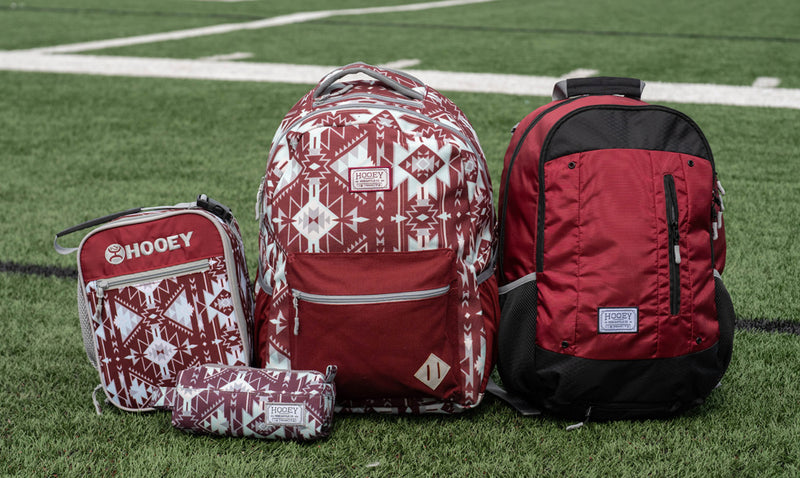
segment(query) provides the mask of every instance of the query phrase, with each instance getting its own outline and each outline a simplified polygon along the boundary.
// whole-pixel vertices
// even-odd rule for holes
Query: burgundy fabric
[[[338,367],[337,386],[340,394],[355,399],[374,399],[432,395],[443,400],[456,398],[458,385],[456,373],[446,373],[444,381],[433,390],[414,376],[432,353],[448,364],[455,363],[458,343],[453,292],[449,292],[429,299],[357,305],[319,304],[299,299],[297,304],[298,322],[293,348],[297,351],[296,368],[320,370],[329,363]],[[290,254],[286,279],[298,290],[308,293],[349,297],[355,294],[391,294],[430,290],[456,285],[453,270],[454,254],[448,249],[415,252],[376,254]]]
[[[599,150],[567,156],[549,162],[545,165],[547,212],[544,233],[545,271],[537,275],[540,301],[537,342],[544,349],[586,358],[616,360],[672,357],[706,349],[718,341],[708,230],[710,212],[689,200],[706,195],[712,167],[708,161],[676,153],[629,150]],[[669,313],[669,251],[663,176],[674,175],[678,199],[682,264],[680,276],[681,310],[675,317]],[[598,307],[639,307],[639,332],[635,334],[598,334]],[[687,167],[689,160],[694,160],[695,167]]]
[[[124,217],[89,233],[78,250],[80,300],[89,317],[81,317],[85,335],[91,342],[92,363],[96,363],[107,401],[122,409],[132,411],[146,410],[151,396],[159,387],[172,386],[179,370],[206,363],[219,363],[244,366],[250,363],[252,323],[252,294],[238,226],[234,221],[230,224],[203,210],[191,208],[160,210]],[[121,257],[105,252],[114,244],[127,246],[132,254]],[[180,273],[163,268],[187,264],[201,268]],[[113,280],[121,277],[124,282],[104,288],[99,279]],[[153,277],[126,276],[143,272],[154,273]]]
[[[165,387],[153,396],[151,403],[156,408],[172,410],[172,425],[182,430],[197,433],[256,438],[309,440],[328,437],[332,428],[336,388],[333,383],[335,368],[328,369],[328,375],[314,371],[288,371],[259,369],[208,364],[182,370],[178,375],[174,388]]]
[[[331,72],[335,77],[349,68],[373,70],[415,91],[408,97],[375,80],[355,80],[347,76],[316,98],[311,91],[287,113],[273,140],[257,209],[262,219],[259,250],[262,274],[257,289],[259,362],[272,368],[318,367],[325,362],[339,364],[339,405],[348,410],[377,410],[391,412],[454,412],[478,405],[493,363],[487,352],[494,340],[476,278],[491,266],[494,224],[491,184],[486,163],[475,132],[462,111],[440,93],[403,74],[359,63]],[[294,299],[294,291],[338,296],[403,293],[433,289],[450,284],[451,290],[439,298],[391,303],[332,306]],[[430,379],[431,366],[436,368],[436,380]]]
[[[516,127],[505,155],[500,187],[499,218],[505,217],[503,251],[503,276],[498,278],[500,286],[536,271],[535,254],[531,246],[536,244],[536,212],[538,205],[539,177],[539,157],[544,140],[551,127],[564,116],[578,108],[608,103],[610,97],[616,104],[637,106],[647,104],[640,101],[628,98],[601,96],[588,96],[544,105],[526,116]],[[508,170],[513,155],[529,126],[539,119],[525,137],[520,147],[513,166],[513,174],[509,177]],[[504,207],[503,198],[509,193],[509,199]],[[541,117],[541,115],[554,106],[557,107]]]
[[[642,101],[614,96],[590,96],[550,103],[531,113],[517,126],[506,154],[500,192],[501,200],[508,194],[505,210],[501,201],[500,219],[504,220],[501,286],[537,272],[536,251],[540,186],[544,188],[545,201],[543,263],[536,276],[539,303],[536,344],[546,350],[590,359],[615,360],[673,357],[707,349],[717,342],[718,336],[714,298],[713,264],[724,267],[725,243],[722,229],[712,258],[710,247],[712,184],[713,171],[709,160],[679,153],[630,149],[604,149],[571,154],[544,163],[544,178],[540,177],[540,154],[549,131],[562,117],[581,108],[598,105],[647,106]],[[675,316],[670,313],[669,241],[666,222],[665,175],[673,175],[676,187],[680,222],[680,309]],[[639,307],[638,333],[599,333],[598,308]],[[533,122],[537,121],[520,146],[519,142]],[[509,176],[509,166],[516,151],[516,158]]]
[[[133,218],[152,216],[152,213],[124,217],[107,225],[101,230],[86,237],[82,244],[79,257],[81,271],[84,279],[88,281],[163,268],[223,254],[223,248],[219,233],[212,220],[201,213],[193,213],[181,212],[178,217],[171,217],[144,222],[123,227],[115,227],[115,225]],[[115,244],[121,246],[124,254],[127,246],[131,253],[115,265],[105,259],[107,250]],[[162,253],[157,249],[167,248]],[[188,236],[188,247],[185,240]]]

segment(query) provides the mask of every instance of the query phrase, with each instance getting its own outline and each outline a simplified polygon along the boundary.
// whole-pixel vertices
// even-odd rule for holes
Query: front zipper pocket
[[[451,399],[458,391],[458,347],[456,321],[457,301],[451,299],[455,282],[454,253],[448,249],[397,253],[319,254],[302,253],[290,254],[287,266],[287,279],[291,288],[293,321],[286,325],[292,328],[292,369],[323,369],[328,365],[337,365],[337,395],[340,400],[435,396],[440,399]]]
[[[173,386],[176,375],[181,369],[205,363],[218,363],[243,366],[249,364],[246,344],[239,325],[229,272],[223,255],[181,264],[90,281],[85,287],[90,299],[95,299],[95,310],[92,321],[92,332],[101,383],[108,399],[123,410],[149,410],[149,397],[161,386]]]
[[[678,204],[674,178],[671,174],[664,175],[664,183],[669,253],[670,306],[670,314],[675,315],[679,314],[680,308],[680,267],[681,259],[679,241],[680,243]]]
[[[439,288],[427,290],[379,294],[357,295],[328,295],[308,293],[295,289],[292,291],[293,299],[293,305],[295,309],[294,330],[294,334],[298,336],[300,327],[299,316],[299,302],[303,301],[315,304],[334,305],[363,305],[393,303],[398,303],[429,299],[439,297],[445,295],[450,289],[450,285],[439,287]]]
[[[191,262],[148,271],[118,276],[105,279],[98,279],[95,283],[95,294],[97,298],[97,305],[94,318],[98,322],[100,322],[106,291],[147,284],[169,278],[204,272],[210,269],[209,259],[203,259]]]

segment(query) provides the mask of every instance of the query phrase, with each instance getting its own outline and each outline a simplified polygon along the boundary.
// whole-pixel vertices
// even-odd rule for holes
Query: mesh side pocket
[[[92,325],[93,320],[91,312],[83,290],[82,290],[80,281],[78,281],[77,290],[77,296],[78,310],[84,347],[86,353],[90,363],[96,369],[98,369],[95,347],[94,336],[94,329]]]
[[[720,379],[724,374],[728,367],[732,357],[735,322],[735,313],[730,296],[720,277],[715,277],[715,299],[720,336],[719,341]]]
[[[498,330],[498,369],[504,386],[508,389],[526,397],[531,397],[536,389],[535,381],[535,349],[538,296],[538,289],[535,279],[501,294],[501,309],[500,322]]]

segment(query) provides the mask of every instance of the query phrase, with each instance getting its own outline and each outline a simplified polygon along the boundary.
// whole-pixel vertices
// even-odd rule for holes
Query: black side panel
[[[536,380],[538,400],[533,402],[554,413],[576,419],[583,419],[591,406],[590,419],[618,419],[666,417],[701,404],[717,384],[724,370],[723,363],[725,359],[718,343],[708,349],[697,353],[673,358],[635,361],[609,361],[585,359],[551,352],[536,347],[535,361],[537,366]]]
[[[730,296],[720,277],[715,277],[715,299],[720,337],[719,342],[720,352],[721,368],[719,373],[720,377],[726,372],[732,357],[735,322],[735,313]]]
[[[497,337],[498,355],[498,370],[504,385],[508,390],[524,397],[531,397],[535,395],[536,386],[533,382],[536,372],[535,347],[537,316],[538,292],[535,280],[520,286],[500,296],[501,306],[501,315]]]
[[[584,108],[570,115],[569,120],[555,127],[549,140],[549,147],[543,154],[542,160],[546,161],[573,153],[592,150],[621,148],[669,151],[693,155],[713,161],[710,149],[704,135],[693,121],[683,114],[665,107],[655,106],[612,106],[605,105]]]

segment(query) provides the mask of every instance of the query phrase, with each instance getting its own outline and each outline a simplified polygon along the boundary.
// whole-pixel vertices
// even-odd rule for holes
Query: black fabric
[[[721,280],[715,278],[716,300],[720,334],[718,343],[703,351],[673,358],[632,360],[593,360],[549,351],[536,346],[538,293],[536,281],[525,283],[501,296],[501,315],[498,333],[498,370],[504,386],[511,394],[526,399],[533,407],[540,407],[548,412],[583,421],[588,413],[591,420],[607,420],[669,417],[703,403],[727,370],[732,354],[735,315],[730,298]]]
[[[566,80],[566,96],[571,97],[581,95],[622,95],[637,99],[641,97],[643,85],[641,80],[632,78],[616,77],[590,77],[588,78],[575,78]]]
[[[630,361],[592,360],[551,352],[537,347],[534,360],[537,365],[535,374],[527,378],[536,391],[534,403],[553,413],[576,419],[583,419],[591,407],[591,419],[598,420],[666,417],[701,404],[719,382],[723,359],[718,343],[706,350],[673,358]]]
[[[527,397],[534,396],[535,388],[531,388],[527,378],[535,374],[536,367],[535,358],[535,347],[538,298],[538,290],[535,280],[523,284],[507,293],[500,296],[501,310],[500,320],[497,337],[498,355],[498,370],[504,385],[511,393]]]
[[[666,107],[653,105],[641,106],[599,105],[579,109],[562,118],[552,129],[543,149],[542,160],[544,162],[573,153],[592,150],[617,148],[667,151],[688,154],[713,161],[712,155],[706,139],[697,125],[684,114]]]
[[[721,364],[720,374],[720,379],[727,369],[732,358],[734,333],[736,318],[731,298],[723,282],[719,277],[715,277],[715,299],[720,336],[719,343],[719,353]]]

